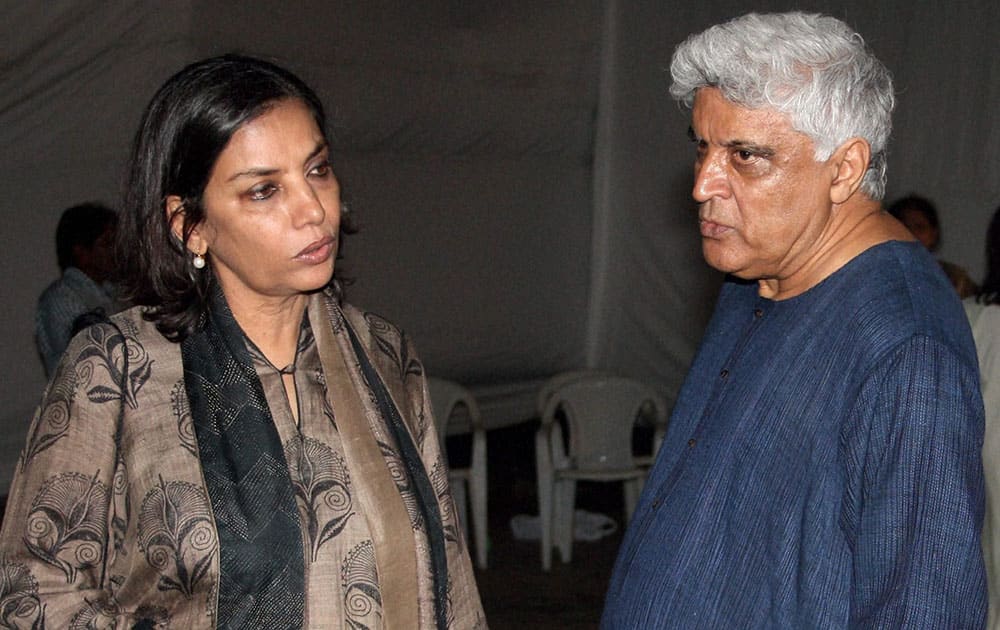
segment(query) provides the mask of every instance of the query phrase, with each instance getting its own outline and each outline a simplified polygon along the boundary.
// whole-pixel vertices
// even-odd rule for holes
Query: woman
[[[322,105],[312,90],[284,69],[252,58],[225,56],[191,64],[167,81],[146,109],[132,152],[119,235],[119,251],[134,308],[74,337],[37,411],[10,495],[0,544],[5,623],[19,627],[94,627],[255,628],[486,627],[468,555],[458,530],[420,364],[407,337],[383,319],[342,304],[333,273],[342,225],[338,182],[331,169]]]
[[[997,207],[989,225],[986,241],[987,271],[979,294],[962,301],[972,328],[978,357],[985,414],[985,427],[983,453],[983,463],[986,494],[986,506],[982,540],[989,592],[989,629],[1000,630],[1000,207]]]

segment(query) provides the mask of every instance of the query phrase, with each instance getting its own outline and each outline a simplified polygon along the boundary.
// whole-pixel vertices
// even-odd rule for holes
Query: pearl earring
[[[202,269],[206,266],[206,261],[202,254],[195,254],[192,262],[193,266],[197,269]]]

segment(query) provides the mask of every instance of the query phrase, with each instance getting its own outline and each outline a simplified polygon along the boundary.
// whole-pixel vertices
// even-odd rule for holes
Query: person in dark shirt
[[[983,512],[982,444],[983,412],[973,341],[960,302],[931,255],[881,206],[894,95],[889,73],[854,31],[835,18],[801,13],[744,16],[688,38],[673,55],[671,94],[693,109],[690,133],[696,149],[694,187],[704,257],[711,266],[729,275],[673,412],[667,435],[619,551],[602,618],[602,628],[886,628],[929,629],[982,627],[986,617],[986,585],[980,541]]]

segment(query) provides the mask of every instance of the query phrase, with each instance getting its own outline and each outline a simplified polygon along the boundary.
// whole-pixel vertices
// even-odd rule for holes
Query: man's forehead
[[[785,114],[769,108],[749,108],[727,100],[717,88],[702,88],[697,92],[692,113],[691,131],[697,139],[720,144],[729,144],[740,141],[750,142],[756,144],[791,142],[808,137],[793,128],[790,118]]]

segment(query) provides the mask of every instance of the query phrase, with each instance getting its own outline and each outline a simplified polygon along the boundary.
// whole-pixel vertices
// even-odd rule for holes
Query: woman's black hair
[[[987,304],[1000,304],[1000,206],[994,212],[988,228],[986,240],[986,274],[977,297],[978,301]]]
[[[156,324],[158,330],[172,341],[181,341],[195,329],[205,309],[214,274],[194,269],[185,245],[193,230],[204,218],[202,196],[218,157],[238,129],[284,99],[296,99],[305,104],[325,138],[327,131],[323,106],[315,92],[292,73],[269,62],[246,56],[230,54],[191,63],[167,80],[147,106],[133,144],[125,180],[116,250],[122,269],[121,283],[130,303],[145,306],[144,317]],[[182,241],[173,236],[165,205],[168,196],[180,197],[183,222]],[[352,232],[345,207],[341,223],[341,234]],[[336,280],[330,282],[339,300],[342,294],[340,283]]]

